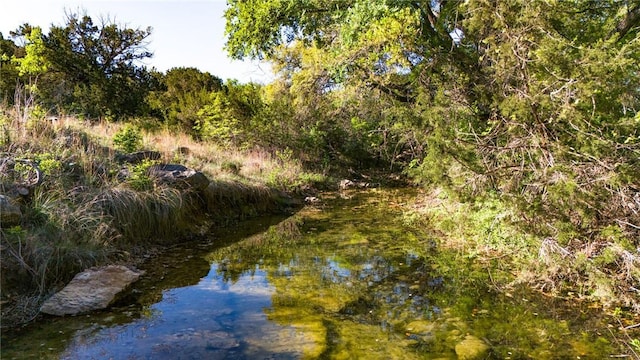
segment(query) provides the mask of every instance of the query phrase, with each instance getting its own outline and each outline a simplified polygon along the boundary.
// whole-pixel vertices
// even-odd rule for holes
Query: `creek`
[[[84,316],[61,318],[45,318],[27,327],[3,334],[0,358],[5,359],[423,359],[489,358],[510,359],[606,358],[617,351],[600,311],[580,302],[570,305],[518,287],[507,291],[496,291],[491,279],[509,276],[508,264],[501,264],[499,259],[480,262],[458,251],[447,250],[438,246],[439,241],[403,224],[403,206],[415,196],[414,190],[373,190],[321,196],[321,205],[307,207],[287,218],[260,218],[211,234],[207,240],[175,247],[145,264],[146,275],[129,290],[121,301],[108,310]]]

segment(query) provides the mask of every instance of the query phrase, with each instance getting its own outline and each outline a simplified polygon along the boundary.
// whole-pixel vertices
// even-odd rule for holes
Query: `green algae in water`
[[[11,335],[3,334],[2,358],[141,358],[168,359],[176,357],[246,359],[259,358],[282,359],[428,359],[485,358],[540,359],[573,358],[602,358],[621,353],[609,336],[606,325],[598,312],[582,304],[572,306],[542,297],[521,288],[508,293],[496,293],[490,285],[493,279],[509,277],[498,269],[509,267],[498,263],[479,263],[464,254],[439,249],[420,229],[404,227],[402,220],[402,205],[414,195],[411,191],[381,191],[377,190],[326,199],[323,206],[308,208],[253,235],[212,239],[211,244],[176,249],[157,260],[145,279],[137,283],[127,299],[132,304],[87,317],[48,320]],[[252,228],[256,223],[244,223],[242,229]]]

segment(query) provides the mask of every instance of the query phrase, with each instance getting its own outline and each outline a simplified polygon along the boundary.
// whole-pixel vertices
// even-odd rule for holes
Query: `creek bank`
[[[271,202],[276,201],[282,206],[301,206],[303,202],[280,192],[274,195],[268,188],[257,188],[235,183],[211,181],[202,173],[178,164],[158,164],[150,167],[147,172],[157,185],[170,186],[195,195],[204,200],[204,206],[207,213],[217,213],[227,219],[238,217],[243,218],[249,215],[258,215],[273,212],[269,207]],[[115,301],[118,294],[123,291],[146,272],[132,269],[133,265],[129,263],[129,268],[118,264],[88,269],[76,275],[69,284],[44,302],[40,309],[41,313],[55,316],[80,315],[107,308]],[[153,257],[153,253],[168,251],[168,247],[164,249],[158,248],[147,250],[141,260],[133,260],[137,267]],[[308,195],[303,203],[312,203],[321,202],[318,198]],[[144,158],[133,155],[124,157],[129,162]],[[343,186],[344,182],[354,183],[348,180],[343,180],[338,184],[341,190],[348,189]],[[221,208],[218,204],[232,204],[236,206]],[[264,198],[273,200],[265,202]],[[316,201],[309,201],[310,197]]]
[[[120,155],[105,147],[101,154],[110,159],[98,161],[90,168],[109,182],[108,187],[77,186],[65,194],[69,197],[63,205],[84,207],[101,222],[111,240],[104,242],[96,257],[91,249],[85,259],[81,248],[69,254],[56,252],[55,245],[59,240],[45,244],[51,256],[56,256],[57,263],[66,265],[52,273],[32,274],[21,268],[21,262],[7,251],[3,251],[3,265],[3,271],[2,286],[3,291],[2,328],[10,328],[36,319],[44,299],[70,281],[73,276],[91,267],[113,265],[139,266],[159,253],[167,251],[174,245],[188,241],[198,241],[213,228],[225,227],[244,219],[273,214],[292,214],[305,205],[305,197],[315,200],[306,203],[315,203],[320,200],[314,197],[316,186],[327,186],[325,183],[302,187],[293,193],[275,189],[262,184],[250,184],[235,180],[220,180],[183,165],[160,162],[159,152],[147,151]],[[16,209],[21,211],[12,222],[23,225],[19,230],[27,234],[33,198],[7,193],[6,203],[17,203]],[[328,186],[336,190],[341,189],[374,187],[378,185],[362,176]],[[83,179],[85,168],[64,163],[62,168],[69,170],[69,179],[62,179],[74,182]],[[136,190],[131,185],[142,176],[152,181],[144,190]],[[5,183],[14,178],[6,175],[3,180],[6,189],[22,186],[17,182]],[[71,243],[76,235],[67,233],[62,227],[62,241]],[[136,166],[149,161],[155,162],[141,174]],[[46,178],[44,183],[35,186],[51,186]],[[37,278],[37,289],[29,284],[34,282]],[[38,251],[40,244],[36,243],[33,252]],[[189,153],[184,148],[179,153]]]
[[[290,206],[299,206],[303,204],[301,200],[295,199],[284,193],[277,193],[275,197],[271,192],[265,189],[256,189],[236,183],[210,181],[204,174],[177,164],[161,164],[149,167],[148,174],[159,184],[175,187],[185,191],[196,192],[205,200],[205,205],[208,213],[219,212],[224,212],[227,218],[238,217],[244,218],[248,214],[259,215],[269,212],[268,203],[260,205],[261,198],[276,199],[281,205]],[[131,262],[128,266],[119,265],[110,265],[97,268],[91,268],[75,275],[71,282],[44,302],[40,309],[41,313],[55,316],[80,315],[107,308],[116,301],[118,295],[145,273],[145,271],[133,269]],[[161,252],[168,251],[170,247],[149,249],[141,258],[133,261],[137,267]],[[221,203],[229,203],[231,199],[235,199],[235,204],[240,206],[223,209],[216,206]],[[234,190],[239,192],[232,196]],[[319,198],[311,197],[319,202]],[[233,209],[241,211],[234,213]],[[309,202],[306,197],[304,203]]]
[[[80,258],[83,254],[82,244],[73,245],[74,250],[68,255],[55,249],[58,243],[72,243],[77,234],[65,232],[45,243],[46,249],[34,238],[33,250],[26,251],[28,231],[32,223],[33,199],[10,190],[23,186],[18,179],[3,173],[0,202],[3,218],[0,224],[2,231],[20,233],[20,240],[5,238],[0,245],[2,252],[2,329],[14,328],[37,319],[45,298],[61,288],[77,274],[93,267],[112,265],[138,266],[176,244],[198,239],[215,227],[226,226],[250,217],[295,212],[304,202],[284,192],[261,185],[246,184],[239,181],[210,179],[204,173],[179,164],[155,164],[144,173],[153,183],[147,190],[135,190],[126,184],[131,178],[139,175],[125,171],[130,165],[157,158],[156,153],[123,154],[116,158],[121,164],[120,171],[105,171],[117,184],[102,188],[75,187],[64,205],[78,206],[82,208],[83,219],[100,220],[109,240],[94,239],[101,244],[98,249],[87,249],[87,258]],[[65,265],[53,272],[45,268],[42,274],[33,272],[37,267],[28,262],[39,260],[30,255],[56,256],[56,263]],[[83,305],[79,306],[72,297],[53,297],[59,306],[80,307],[80,314],[86,311]],[[72,314],[77,310],[51,310],[47,304],[41,313]],[[110,300],[100,306],[108,306]]]

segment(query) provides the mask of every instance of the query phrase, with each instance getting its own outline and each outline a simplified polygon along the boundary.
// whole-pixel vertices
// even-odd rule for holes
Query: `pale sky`
[[[267,84],[273,77],[269,65],[264,63],[231,61],[223,49],[225,41],[223,12],[226,7],[226,0],[116,0],[110,1],[96,0],[2,0],[0,7],[0,31],[6,39],[10,32],[25,23],[42,27],[45,35],[52,24],[64,25],[65,9],[74,12],[85,10],[97,24],[100,16],[106,16],[127,27],[146,29],[149,25],[153,28],[148,49],[155,55],[144,63],[150,67],[154,67],[160,71],[165,71],[173,67],[196,67],[202,71],[206,71],[224,80],[237,79],[243,82],[253,81]]]

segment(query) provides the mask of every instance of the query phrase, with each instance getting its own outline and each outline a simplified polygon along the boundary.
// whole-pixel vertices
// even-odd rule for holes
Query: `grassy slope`
[[[194,141],[187,136],[164,131],[144,133],[142,148],[162,152],[161,162],[181,164],[203,172],[214,184],[208,197],[152,183],[145,173],[144,166],[128,166],[116,162],[112,139],[123,125],[113,123],[91,124],[72,119],[65,119],[53,125],[41,121],[25,126],[5,116],[2,124],[3,136],[0,145],[0,158],[27,159],[37,162],[44,175],[42,183],[31,190],[28,196],[18,196],[16,186],[34,173],[28,166],[17,164],[13,173],[0,172],[0,192],[19,199],[24,216],[20,224],[1,228],[2,242],[2,327],[27,321],[34,316],[41,301],[66,282],[77,272],[89,267],[111,262],[134,263],[139,255],[159,246],[186,239],[216,223],[221,223],[237,217],[255,215],[280,208],[277,198],[284,192],[304,192],[325,179],[322,175],[304,172],[299,162],[285,154],[224,148]],[[124,166],[132,175],[125,179],[117,175]]]

